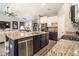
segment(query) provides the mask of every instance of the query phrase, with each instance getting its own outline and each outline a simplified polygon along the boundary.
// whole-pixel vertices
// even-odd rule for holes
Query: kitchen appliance
[[[26,39],[28,40],[19,41],[18,44],[18,55],[21,56],[29,56],[33,55],[33,39],[31,38]]]

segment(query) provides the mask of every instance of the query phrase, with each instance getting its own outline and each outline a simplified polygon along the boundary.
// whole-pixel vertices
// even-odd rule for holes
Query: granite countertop
[[[50,51],[45,55],[47,56],[79,56],[79,42],[77,41],[65,40],[62,39],[58,41],[56,45],[54,45]]]
[[[64,35],[63,34],[62,39],[70,40],[79,41],[79,35]]]
[[[27,37],[27,38],[30,37],[43,34],[44,34],[49,32],[9,32],[11,33],[6,33],[6,34],[10,39],[15,40]]]

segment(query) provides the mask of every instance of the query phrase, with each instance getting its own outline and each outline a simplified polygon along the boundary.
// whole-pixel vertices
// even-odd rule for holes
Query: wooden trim
[[[66,34],[73,35],[77,33],[75,32],[70,32],[66,31]]]

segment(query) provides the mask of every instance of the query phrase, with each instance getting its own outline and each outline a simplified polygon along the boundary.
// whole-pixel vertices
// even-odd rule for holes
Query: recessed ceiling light
[[[45,3],[42,3],[41,6],[45,6]]]

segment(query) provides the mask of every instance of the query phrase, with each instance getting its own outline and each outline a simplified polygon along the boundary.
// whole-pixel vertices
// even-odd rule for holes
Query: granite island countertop
[[[46,55],[47,56],[79,56],[79,41],[75,41],[69,40],[60,39],[56,44],[57,45],[54,45]]]
[[[27,38],[35,36],[45,34],[49,32],[9,32],[11,33],[6,33],[7,37],[8,37],[13,40],[17,40],[23,38]]]

